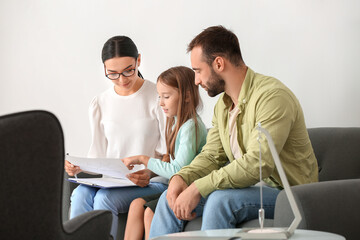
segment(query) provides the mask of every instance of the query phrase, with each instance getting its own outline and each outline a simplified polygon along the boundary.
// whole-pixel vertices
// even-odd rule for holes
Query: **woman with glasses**
[[[163,154],[166,150],[166,145],[164,140],[165,116],[158,104],[158,97],[155,84],[143,78],[138,69],[141,62],[141,57],[134,42],[126,36],[116,36],[109,39],[104,45],[102,52],[102,59],[104,66],[105,76],[114,84],[111,88],[95,97],[91,103],[89,110],[92,135],[92,141],[88,157],[120,158],[137,155],[148,155],[156,157],[157,153]],[[139,197],[162,192],[166,189],[168,185],[158,182],[148,183],[153,174],[150,170],[144,169],[132,174],[130,180],[141,187],[134,187],[103,189],[82,185],[78,186],[72,193],[70,219],[83,213],[94,210],[110,210],[113,214],[112,236],[116,239],[118,219],[118,213],[126,213],[132,200]],[[70,177],[82,171],[77,167],[66,161],[65,168]]]

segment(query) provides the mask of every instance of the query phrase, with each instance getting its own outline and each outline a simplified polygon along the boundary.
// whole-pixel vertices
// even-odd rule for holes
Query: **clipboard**
[[[74,183],[81,184],[93,187],[106,189],[111,188],[131,187],[137,186],[136,184],[127,179],[119,178],[104,177],[102,178],[68,178],[67,180]]]

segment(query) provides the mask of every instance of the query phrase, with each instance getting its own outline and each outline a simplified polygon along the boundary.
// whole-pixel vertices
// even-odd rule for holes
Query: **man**
[[[244,64],[238,40],[235,34],[221,26],[213,26],[206,29],[193,39],[187,48],[191,55],[191,61],[192,67],[195,72],[195,83],[201,85],[208,93],[212,97],[223,92],[215,106],[212,127],[208,133],[207,142],[202,151],[189,165],[183,168],[170,180],[168,189],[160,198],[151,227],[150,237],[182,231],[187,221],[202,215],[202,230],[226,228],[234,228],[238,223],[257,218],[260,206],[259,187],[254,185],[259,182],[259,153],[258,132],[256,128],[258,122],[271,134],[290,185],[296,185],[318,181],[318,169],[316,160],[307,131],[301,106],[295,96],[286,86],[276,79],[256,73]],[[263,182],[267,185],[263,190],[263,205],[265,210],[266,218],[273,218],[275,202],[277,195],[282,188],[282,183],[278,174],[267,143],[261,145]]]

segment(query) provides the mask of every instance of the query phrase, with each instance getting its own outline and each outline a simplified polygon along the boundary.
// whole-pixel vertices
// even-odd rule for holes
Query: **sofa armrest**
[[[110,211],[101,210],[97,210],[82,214],[70,220],[65,222],[63,225],[65,232],[72,236],[72,239],[112,239],[110,233],[112,222],[112,215]]]
[[[358,225],[360,221],[360,179],[352,179],[348,180],[339,180],[314,183],[295,186],[291,188],[303,219],[298,228],[303,229],[323,231],[331,232],[345,236],[348,239],[357,239],[360,234],[360,229]],[[277,198],[275,209],[274,227],[288,227],[291,223],[294,217],[284,191],[282,191]]]

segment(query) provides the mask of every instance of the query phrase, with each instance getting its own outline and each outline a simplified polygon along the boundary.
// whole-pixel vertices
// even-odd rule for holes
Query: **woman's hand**
[[[153,173],[148,169],[145,169],[138,171],[127,175],[127,176],[132,182],[141,187],[146,187],[149,183],[151,176],[152,178]]]
[[[82,171],[79,166],[76,166],[70,163],[69,161],[65,160],[65,164],[64,168],[67,173],[69,176],[73,176],[81,172],[82,172]]]
[[[136,156],[129,157],[122,159],[121,159],[125,165],[126,165],[129,170],[132,170],[136,164],[144,164],[147,168],[148,160],[149,162],[149,157],[144,155],[138,155]]]

